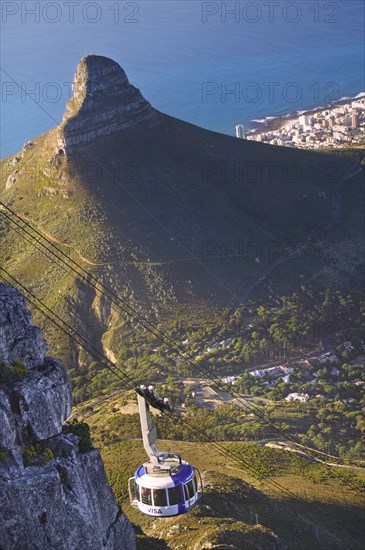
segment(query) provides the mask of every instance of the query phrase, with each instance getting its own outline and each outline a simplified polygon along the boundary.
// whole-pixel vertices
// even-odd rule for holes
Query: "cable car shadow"
[[[289,549],[299,534],[308,542],[306,548],[331,549],[342,550],[346,548],[362,548],[363,532],[363,519],[361,506],[346,500],[344,494],[342,503],[319,501],[323,496],[319,486],[316,494],[300,494],[302,501],[297,501],[264,494],[240,478],[230,476],[214,471],[205,471],[203,475],[204,487],[204,499],[192,513],[195,517],[195,524],[199,524],[201,519],[203,524],[210,518],[219,518],[223,529],[225,524],[228,529],[230,521],[237,521],[250,526],[263,527],[271,532],[274,537],[271,542],[274,548],[282,548],[281,543],[288,544]],[[267,538],[271,538],[270,532]]]
[[[224,474],[216,471],[209,470],[203,472],[204,496],[201,502],[188,514],[164,519],[147,518],[145,534],[140,527],[136,527],[138,550],[174,550],[186,541],[188,550],[199,547],[200,541],[212,537],[210,541],[223,549],[234,547],[241,548],[260,548],[280,550],[291,548],[314,548],[318,550],[338,550],[362,548],[362,516],[360,507],[348,502],[342,504],[319,502],[322,494],[319,486],[317,495],[302,494],[302,498],[306,497],[307,501],[297,501],[264,494],[240,478]]]
[[[260,504],[264,505],[266,500],[269,501],[269,499],[252,486],[244,481],[240,478],[230,476],[214,471],[205,471],[203,474],[204,488],[204,497],[202,501],[198,506],[195,513],[202,517],[234,517],[248,524],[252,523],[255,518],[252,505]]]

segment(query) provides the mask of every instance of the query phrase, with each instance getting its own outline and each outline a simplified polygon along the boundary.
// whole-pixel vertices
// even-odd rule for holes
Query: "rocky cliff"
[[[65,367],[59,360],[45,356],[47,346],[38,328],[34,326],[24,299],[17,290],[0,283],[0,550],[73,550],[77,548],[85,550],[133,550],[135,545],[132,527],[117,505],[107,480],[99,452],[93,448],[86,427],[81,424],[67,425],[63,424],[71,412],[71,384]]]
[[[129,83],[127,76],[121,67],[111,59],[101,56],[89,55],[81,59],[77,68],[73,83],[73,96],[68,102],[59,133],[58,142],[60,149],[68,155],[77,146],[84,146],[89,142],[93,142],[100,137],[104,137],[122,130],[132,131],[136,127],[148,128],[158,124],[161,120],[159,114],[143,97],[139,90]]]

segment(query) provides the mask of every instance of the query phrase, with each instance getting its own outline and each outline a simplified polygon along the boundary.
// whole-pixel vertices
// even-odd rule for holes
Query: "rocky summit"
[[[131,130],[137,126],[149,127],[154,126],[160,121],[159,113],[145,100],[139,90],[130,84],[124,71],[116,62],[103,56],[90,55],[83,57],[80,61],[76,71],[73,83],[73,96],[68,102],[61,126],[58,141],[61,151],[68,154],[77,146],[81,146],[94,141],[100,137],[104,137],[122,130]]]
[[[87,429],[84,425],[76,423],[64,424],[71,412],[71,383],[65,367],[58,359],[45,356],[47,346],[38,328],[33,325],[31,316],[20,293],[8,285],[0,283],[0,550],[67,550],[79,548],[85,550],[133,550],[135,545],[132,527],[117,505],[106,477],[99,451],[93,448]]]

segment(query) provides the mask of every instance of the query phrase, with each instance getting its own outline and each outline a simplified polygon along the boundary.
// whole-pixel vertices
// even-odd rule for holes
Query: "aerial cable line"
[[[87,275],[87,279],[60,257],[32,235],[23,227],[13,220],[7,214],[2,211],[1,213],[30,237],[33,240],[25,239],[35,247],[34,241],[38,243],[49,252],[80,277],[113,303],[121,310],[146,329],[176,352],[176,348],[181,352],[192,366],[205,374],[210,380],[228,393],[247,408],[261,420],[269,425],[283,436],[290,440],[292,443],[301,445],[300,440],[284,429],[276,424],[264,413],[253,404],[247,401],[238,394],[230,387],[220,381],[214,373],[199,361],[186,352],[181,346],[165,335],[156,327],[133,308],[104,285],[97,280],[92,274],[87,271],[34,228],[0,201],[0,205],[4,207],[19,219],[33,231],[54,248]],[[99,285],[118,300],[122,302],[128,309],[132,310],[133,314],[123,309],[123,307],[112,298],[99,289],[97,285]],[[329,464],[323,463],[329,469],[344,483],[343,477]],[[347,484],[357,491],[357,488],[349,482]],[[97,286],[91,282],[90,278],[96,280]],[[310,456],[311,449],[307,454]],[[144,323],[150,326],[145,327]],[[16,229],[10,226],[12,230]],[[133,316],[136,315],[137,319]]]
[[[40,250],[33,241],[38,243],[49,252],[62,262],[67,268],[72,270],[88,284],[92,286],[101,294],[107,298],[122,311],[128,315],[162,342],[169,346],[172,350],[176,352],[176,348],[187,359],[190,365],[201,372],[204,370],[204,375],[228,393],[262,420],[288,439],[292,438],[293,442],[301,444],[300,440],[296,440],[291,434],[275,424],[272,420],[253,404],[243,398],[220,380],[214,373],[203,364],[185,351],[181,346],[165,335],[154,325],[123,300],[116,295],[85,270],[71,258],[63,252],[29,224],[22,219],[6,207],[9,210],[18,218],[52,246],[83,272],[87,274],[87,278],[76,270],[32,235],[23,227],[9,217],[6,213],[2,212],[2,214],[23,231],[33,240],[31,241],[22,235],[19,235]],[[113,299],[98,288],[99,285],[107,290],[110,294],[123,303],[123,305],[132,310],[133,314],[124,310],[122,306]],[[89,278],[96,280],[97,284],[93,284]],[[12,229],[18,234],[20,233],[14,228],[8,225]],[[146,327],[144,323],[153,328]],[[0,205],[5,206],[1,202]],[[133,317],[137,314],[137,318]]]
[[[179,351],[187,360],[190,365],[199,370],[203,369],[205,375],[222,389],[228,393],[247,408],[285,437],[290,438],[297,443],[301,444],[300,440],[296,440],[291,434],[275,424],[270,418],[253,404],[243,398],[238,394],[229,386],[225,384],[207,367],[170,338],[164,334],[151,322],[124,300],[117,295],[71,258],[45,237],[38,230],[33,227],[0,201],[0,205],[4,207],[39,236],[58,251],[62,256],[66,257],[68,261],[77,266],[85,275],[82,275],[67,262],[61,258],[54,252],[37,239],[23,227],[13,220],[7,214],[2,211],[1,213],[30,237],[34,241],[38,243],[70,269],[101,294],[108,299],[124,313],[128,315],[154,336],[167,345],[174,351]],[[127,309],[133,312],[125,311],[119,302],[121,302]],[[23,237],[27,241],[35,247],[34,243]],[[102,287],[108,294],[104,293],[99,287]],[[110,295],[118,300],[117,302],[109,296]],[[13,227],[8,226],[18,233]],[[91,281],[96,280],[96,285]],[[147,328],[144,323],[148,324]]]
[[[76,342],[120,379],[125,384],[133,391],[137,391],[137,386],[133,379],[127,375],[114,363],[106,356],[95,348],[88,340],[81,335],[57,314],[53,311],[31,291],[5,269],[0,266],[0,270],[6,274],[11,280],[27,294],[32,297],[27,296],[27,300],[49,320],[64,332],[68,336]],[[218,442],[209,440],[211,439],[205,434],[180,417],[177,413],[170,412],[170,414],[186,424],[190,427],[190,431],[194,431],[195,434],[203,434],[204,440],[210,444],[220,446]],[[248,468],[255,471],[252,465],[244,462],[242,458],[238,459]],[[262,477],[260,473],[256,472],[259,480]],[[0,278],[9,284],[1,274]],[[298,498],[295,493],[290,493],[293,497]],[[84,341],[83,345],[75,336]],[[95,351],[91,352],[87,346],[89,346]],[[56,322],[51,315],[53,315],[57,320]],[[280,486],[280,489],[285,490],[285,488]],[[104,362],[103,359],[107,361],[109,365]],[[37,305],[36,300],[42,307]],[[231,452],[226,450],[226,454]]]
[[[98,292],[108,299],[123,312],[131,317],[135,321],[174,351],[178,350],[182,354],[189,364],[199,371],[204,373],[211,381],[229,394],[238,402],[260,419],[295,445],[302,445],[300,440],[289,432],[271,420],[269,416],[267,415],[256,406],[243,398],[229,386],[221,381],[211,370],[176,343],[169,337],[165,335],[150,321],[107,287],[49,240],[36,229],[31,224],[24,220],[6,205],[0,201],[0,206],[7,210],[24,224],[55,249],[64,257],[69,261],[66,261],[56,253],[50,249],[21,225],[15,221],[0,208],[0,211],[6,218],[29,236],[31,241],[24,236],[19,235],[42,252],[34,243],[33,240],[58,259],[62,264],[75,273]],[[325,462],[324,465],[330,470],[345,484],[358,492],[358,488],[349,481],[345,481],[339,472],[332,466]],[[78,267],[83,274],[81,274],[68,263],[70,262]],[[127,309],[133,312],[125,311],[122,306],[117,302],[121,302]],[[313,458],[311,454],[311,449],[306,453]],[[18,233],[15,228],[7,224],[12,229]],[[101,286],[108,294],[99,289]],[[97,283],[92,283],[93,279]],[[64,269],[63,265],[59,266]]]
[[[175,416],[179,421],[187,425],[190,432],[199,435],[199,440],[208,444],[217,451],[228,457],[242,467],[242,465],[247,469],[250,474],[264,484],[270,485],[284,493],[298,501],[315,509],[324,517],[329,520],[334,525],[343,531],[357,544],[356,540],[344,527],[331,517],[321,510],[314,504],[307,501],[283,486],[274,480],[262,479],[262,474],[256,470],[251,463],[247,463],[243,458],[216,441],[213,442],[205,433],[191,425],[190,423],[175,413],[170,413],[162,410],[162,414]],[[5,274],[28,294],[30,294],[34,299],[27,297],[28,301],[48,319],[87,351],[102,364],[107,368],[133,390],[137,391],[134,381],[123,373],[124,378],[128,378],[132,383],[126,382],[119,374],[121,369],[96,349],[97,355],[86,348],[85,344],[81,344],[71,333],[75,334],[87,343],[90,347],[94,347],[74,329],[58,315],[53,312],[37,297],[6,270],[0,266],[0,268]],[[70,332],[57,322],[36,303],[35,300],[39,303],[62,323],[69,328]],[[112,369],[97,356],[103,357],[115,368]],[[0,279],[9,284],[11,284],[4,276],[0,275]]]
[[[132,390],[136,390],[136,383],[129,375],[122,371],[110,360],[91,343],[74,329],[70,324],[65,321],[57,314],[53,311],[32,292],[0,265],[0,270],[3,272],[16,283],[16,285],[32,297],[32,299],[27,296],[27,299],[47,318],[62,330],[67,335],[75,341],[96,359],[101,362],[100,357],[108,361],[108,363],[112,365],[112,367],[104,363],[103,364],[125,384]],[[36,299],[48,313],[41,309],[35,302]],[[85,343],[83,344],[71,334],[73,333]],[[55,321],[50,315],[51,313],[59,322]],[[86,345],[95,351],[91,352],[86,346]],[[4,276],[0,276],[4,280]],[[60,323],[64,325],[63,327]]]
[[[197,429],[184,419],[175,413],[172,414],[181,422],[189,426],[189,431],[199,435],[200,440],[207,443],[220,453],[230,458],[242,467],[242,465],[248,470],[250,474],[257,478],[261,483],[270,485],[298,501],[308,505],[308,502],[288,489],[284,487],[275,481],[266,479],[263,482],[261,473],[256,471],[252,464],[246,462],[243,458],[219,443],[211,441],[209,437],[203,432]],[[89,351],[85,344],[81,344],[72,334],[39,307],[36,302],[28,297],[29,302],[35,307],[52,322],[98,360],[133,390],[137,390],[133,381],[131,386],[113,369],[100,360],[99,355],[104,355],[96,350],[97,355]],[[29,294],[65,325],[69,327],[70,331],[74,333],[92,347],[93,347],[88,341],[79,334],[56,314],[55,314],[38,298],[8,272],[3,268],[0,267],[1,270],[27,293]],[[319,509],[317,510],[327,518],[331,520],[331,522],[344,531],[352,538],[346,529]],[[104,357],[107,361],[114,366],[116,370],[120,372],[120,369],[105,356]],[[9,282],[0,274],[0,278],[9,284]],[[316,507],[312,503],[311,507]],[[168,414],[166,411],[164,414]]]

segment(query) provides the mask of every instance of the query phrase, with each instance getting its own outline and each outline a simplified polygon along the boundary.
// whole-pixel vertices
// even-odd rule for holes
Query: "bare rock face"
[[[0,284],[0,526],[0,550],[71,550],[78,548],[85,550],[135,550],[134,531],[116,503],[107,479],[99,451],[93,448],[89,438],[87,444],[64,423],[71,412],[71,383],[65,366],[57,359],[45,356],[47,346],[38,328],[33,325],[31,316],[20,293],[8,285]]]
[[[7,363],[20,358],[29,369],[43,364],[44,358],[48,347],[39,329],[32,324],[31,319],[31,314],[25,306],[25,300],[17,290],[4,284],[0,283],[0,361]]]
[[[139,90],[129,83],[127,76],[121,67],[111,59],[100,56],[90,55],[81,59],[76,71],[73,84],[73,96],[68,102],[58,137],[59,148],[67,155],[79,146],[86,146],[89,142],[93,142],[97,139],[102,139],[112,134],[125,130],[132,130],[137,127],[150,127],[156,125],[160,122],[160,115],[143,97]]]
[[[15,446],[28,444],[30,440],[33,442],[45,440],[61,432],[63,424],[71,412],[71,383],[64,365],[58,359],[47,357],[41,366],[33,368],[25,378],[10,385],[0,385],[0,447],[11,448]]]
[[[5,472],[0,472],[0,550],[72,550],[76,549],[89,550],[135,550],[135,543],[133,530],[128,520],[117,505],[107,480],[99,452],[94,449],[87,452],[79,452],[76,436],[62,435],[48,441],[48,445],[55,449],[57,446],[63,450],[63,454],[44,466],[21,468],[12,467]]]

